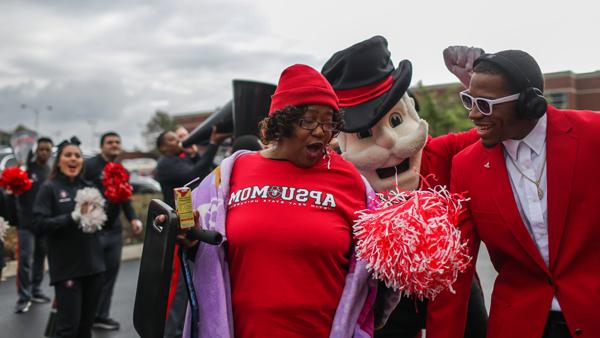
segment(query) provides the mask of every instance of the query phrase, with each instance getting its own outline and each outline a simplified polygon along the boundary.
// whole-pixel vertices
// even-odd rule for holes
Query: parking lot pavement
[[[5,337],[23,338],[42,337],[50,310],[50,304],[33,305],[28,313],[16,315],[13,310],[16,300],[15,277],[10,277],[4,282],[0,283],[0,336]],[[139,260],[135,259],[122,262],[121,268],[115,289],[112,303],[111,316],[121,323],[121,329],[117,331],[94,331],[93,338],[126,338],[137,337],[132,320],[136,286],[139,267]],[[486,248],[482,246],[477,264],[477,268],[483,287],[486,305],[489,310],[492,285],[496,274],[490,262]],[[44,292],[49,295],[53,295],[53,289],[48,286],[48,275],[44,281]]]
[[[51,308],[50,304],[34,304],[26,314],[15,314],[13,310],[17,297],[16,292],[15,277],[10,277],[0,284],[0,337],[33,338],[43,337],[45,326]],[[111,317],[120,322],[122,328],[117,331],[93,331],[93,338],[130,338],[138,336],[133,327],[133,308],[139,268],[139,260],[131,260],[122,262],[112,301]],[[46,294],[51,296],[55,293],[48,283],[48,276],[46,275],[44,281],[43,289]]]

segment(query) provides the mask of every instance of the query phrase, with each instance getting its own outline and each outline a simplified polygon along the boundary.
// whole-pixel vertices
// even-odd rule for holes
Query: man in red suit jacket
[[[525,52],[512,50],[482,56],[476,61],[469,89],[461,94],[462,103],[470,110],[469,117],[476,125],[481,141],[467,148],[453,159],[451,189],[456,192],[465,192],[471,199],[460,223],[462,234],[475,256],[481,240],[485,243],[498,275],[494,284],[487,333],[490,338],[600,337],[600,207],[600,176],[597,169],[600,165],[599,148],[600,113],[588,111],[560,110],[547,105],[542,95],[543,76],[535,60]],[[471,269],[459,277],[455,285],[456,294],[445,292],[429,305],[427,337],[462,337],[474,262]]]

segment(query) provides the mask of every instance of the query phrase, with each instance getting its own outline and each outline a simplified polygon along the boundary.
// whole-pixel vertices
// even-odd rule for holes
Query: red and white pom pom
[[[129,175],[124,167],[120,164],[112,162],[105,165],[103,172],[103,177],[102,184],[104,188],[104,196],[111,202],[115,204],[126,202],[130,199],[133,190],[131,185],[129,183]]]
[[[4,238],[7,230],[8,230],[8,223],[4,218],[0,216],[0,241],[4,242]]]
[[[101,230],[108,217],[104,209],[105,201],[98,189],[94,188],[84,188],[77,191],[75,199],[76,204],[75,207],[75,212],[78,213],[80,219],[79,224],[83,232],[88,233],[93,233]],[[88,205],[86,213],[81,213],[81,208],[84,203]]]
[[[18,167],[11,167],[4,169],[0,175],[0,187],[11,191],[18,196],[29,190],[31,188],[32,182],[29,177],[27,173]]]
[[[459,273],[464,272],[471,260],[465,243],[461,243],[460,232],[456,226],[462,208],[461,204],[467,200],[460,195],[449,193],[444,186],[433,189],[425,189],[413,191],[393,191],[377,195],[378,205],[375,209],[359,211],[359,218],[354,225],[354,234],[357,240],[356,252],[359,259],[367,261],[367,267],[374,277],[383,281],[387,287],[399,290],[406,295],[413,295],[420,299],[426,298],[433,299],[443,290],[448,289],[453,292],[452,285],[456,280]]]

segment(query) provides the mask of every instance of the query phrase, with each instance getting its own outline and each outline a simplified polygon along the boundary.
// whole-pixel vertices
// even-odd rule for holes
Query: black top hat
[[[344,110],[344,132],[356,132],[370,128],[398,102],[410,85],[412,74],[412,66],[409,60],[402,60],[396,70],[390,58],[390,52],[387,47],[387,40],[381,36],[375,36],[336,53],[325,63],[321,72],[331,84],[339,98],[341,106]]]

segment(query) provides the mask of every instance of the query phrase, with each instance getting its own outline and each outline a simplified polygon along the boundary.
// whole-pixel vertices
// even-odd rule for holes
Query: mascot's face
[[[370,129],[357,133],[341,133],[337,138],[344,157],[355,165],[358,170],[364,175],[375,190],[381,192],[395,188],[396,184],[403,190],[415,190],[418,186],[422,151],[428,136],[428,124],[419,117],[414,107],[414,100],[406,94]]]

